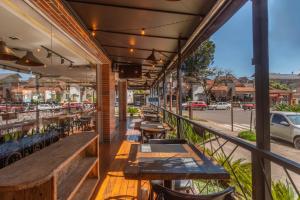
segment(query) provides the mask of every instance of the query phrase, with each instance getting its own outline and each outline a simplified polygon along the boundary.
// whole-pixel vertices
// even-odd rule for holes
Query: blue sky
[[[270,72],[283,73],[300,73],[300,0],[269,0],[269,44]],[[211,38],[216,44],[215,61],[213,65],[224,69],[230,69],[236,76],[250,76],[254,73],[254,68],[251,64],[252,54],[252,18],[251,1],[248,1],[225,25],[214,34]]]

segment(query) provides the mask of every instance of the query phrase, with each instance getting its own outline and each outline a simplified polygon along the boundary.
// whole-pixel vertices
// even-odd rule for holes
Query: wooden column
[[[96,70],[96,133],[99,134],[99,142],[103,142],[102,122],[102,114],[101,107],[102,109],[102,104],[101,99],[102,101],[101,94],[101,66],[99,65],[97,65]]]
[[[115,102],[115,75],[113,71],[112,73],[111,65],[109,64],[102,64],[101,66],[97,67],[97,100],[98,108],[97,106],[98,117],[97,122],[98,120],[99,125],[97,130],[101,132],[100,135],[100,141],[108,142],[111,141],[115,133],[115,106],[114,108]]]
[[[127,81],[125,80],[121,80],[118,82],[119,98],[119,120],[121,121],[125,121],[127,118]]]
[[[257,136],[256,144],[259,149],[270,151],[270,128],[269,93],[269,76],[268,31],[268,7],[267,0],[253,0],[252,3],[253,29],[253,56],[254,54],[253,63],[255,66],[255,85],[260,87],[256,87],[255,93],[256,99],[256,138]],[[252,199],[256,200],[261,199],[271,199],[269,188],[268,188],[271,184],[271,172],[270,161],[264,159],[258,155],[252,155],[252,165],[253,163],[252,172],[253,194]]]

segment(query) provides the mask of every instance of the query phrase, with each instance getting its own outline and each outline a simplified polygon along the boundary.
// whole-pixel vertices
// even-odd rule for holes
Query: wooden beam
[[[131,10],[135,10],[153,12],[170,14],[179,15],[193,16],[203,18],[204,16],[204,15],[196,13],[183,12],[179,11],[175,11],[159,9],[149,8],[133,6],[128,6],[124,5],[114,4],[104,3],[84,0],[65,0],[68,2],[80,3],[85,4],[101,6],[109,7],[126,9]]]
[[[102,47],[116,48],[127,49],[129,50],[130,49],[144,51],[150,51],[150,52],[154,50],[152,49],[143,48],[128,46],[119,46],[115,45],[101,44]],[[155,51],[159,52],[168,53],[178,53],[174,51],[162,50],[155,49]]]
[[[177,37],[166,36],[158,35],[150,35],[148,34],[142,35],[139,33],[124,32],[112,30],[96,29],[91,28],[88,30],[96,32],[103,32],[113,34],[127,35],[143,37],[147,37],[163,39],[176,40],[178,40],[179,38]],[[187,40],[188,38],[186,37],[182,37],[184,38],[180,38],[182,40]]]

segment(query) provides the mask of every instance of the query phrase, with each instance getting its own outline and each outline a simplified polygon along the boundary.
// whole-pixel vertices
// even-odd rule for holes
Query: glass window
[[[280,124],[282,122],[287,122],[286,118],[283,116],[279,114],[274,114],[272,119],[272,123],[276,124]]]
[[[296,125],[300,125],[300,115],[287,115],[288,118],[292,123]]]

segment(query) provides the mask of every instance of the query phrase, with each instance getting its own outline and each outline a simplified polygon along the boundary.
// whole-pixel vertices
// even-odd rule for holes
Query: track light
[[[71,69],[73,68],[73,63],[71,62],[68,68]]]
[[[64,58],[61,58],[61,64],[64,64]]]
[[[50,58],[52,56],[52,52],[48,51],[47,56],[47,58]]]

